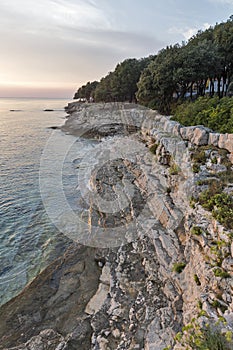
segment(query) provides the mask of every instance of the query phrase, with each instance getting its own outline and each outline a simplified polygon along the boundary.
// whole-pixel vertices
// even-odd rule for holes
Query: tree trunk
[[[210,97],[213,97],[214,95],[214,91],[215,93],[214,88],[214,83],[213,78],[210,78],[210,93],[209,91]]]
[[[194,84],[192,81],[190,88],[190,98],[192,101],[193,93],[193,84]]]
[[[219,77],[217,78],[218,82],[218,97],[221,98],[221,77]]]

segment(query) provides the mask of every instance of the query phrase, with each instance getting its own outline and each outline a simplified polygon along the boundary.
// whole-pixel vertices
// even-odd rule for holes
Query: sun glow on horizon
[[[22,97],[22,98],[26,97],[51,98],[67,98],[72,99],[74,94],[77,89],[77,85],[63,84],[59,85],[61,86],[45,83],[36,84],[30,83],[21,83],[15,82],[17,83],[9,82],[11,83],[0,84],[0,97],[13,97],[18,98]]]
[[[118,63],[128,58],[140,58],[155,54],[164,47],[187,40],[197,30],[225,19],[229,17],[233,10],[233,0],[200,0],[190,3],[184,0],[177,2],[173,0],[161,1],[147,0],[146,5],[141,2],[120,0],[116,2],[112,0],[42,0],[38,1],[34,0],[0,0],[0,21],[1,43],[0,68],[0,97],[56,96],[61,97],[66,96],[72,97],[77,89],[89,81],[99,80],[113,70]]]

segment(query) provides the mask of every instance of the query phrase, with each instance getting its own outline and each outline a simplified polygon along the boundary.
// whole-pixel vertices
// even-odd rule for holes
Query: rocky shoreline
[[[194,318],[201,325],[208,323],[219,328],[223,334],[233,332],[233,247],[231,230],[220,223],[197,202],[190,206],[190,198],[196,198],[206,185],[203,181],[217,176],[221,172],[232,170],[229,163],[232,158],[232,135],[218,135],[203,127],[184,127],[168,118],[138,105],[117,103],[105,104],[86,104],[71,103],[67,108],[68,118],[61,130],[75,135],[99,140],[98,152],[89,157],[90,165],[94,162],[97,156],[106,160],[91,177],[89,183],[95,198],[99,196],[107,206],[114,205],[120,210],[110,210],[99,203],[88,201],[83,193],[83,220],[90,227],[90,237],[86,246],[76,243],[69,247],[65,254],[47,268],[19,295],[1,307],[0,336],[0,349],[89,350],[137,350],[185,349],[180,340],[174,340],[178,332]],[[193,154],[199,151],[199,147],[208,147],[203,150],[205,157],[198,173],[193,172]],[[128,205],[121,206],[123,182]],[[231,183],[227,183],[224,190],[232,195]],[[221,153],[220,148],[227,149],[227,155]],[[216,273],[219,268],[223,274]]]

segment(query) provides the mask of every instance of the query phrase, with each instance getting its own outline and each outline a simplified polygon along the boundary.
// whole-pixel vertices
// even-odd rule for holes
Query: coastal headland
[[[61,128],[63,132],[96,141],[93,151],[77,164],[78,177],[83,184],[80,202],[82,224],[73,243],[62,256],[45,269],[18,295],[0,308],[0,349],[10,350],[87,350],[138,349],[142,350],[185,349],[192,335],[196,333],[196,342],[208,323],[209,331],[219,334],[232,346],[231,337],[233,330],[233,261],[232,212],[233,178],[232,173],[233,151],[233,134],[218,134],[202,126],[184,127],[170,117],[166,117],[139,105],[126,103],[86,104],[74,102],[67,106],[66,111],[68,115],[65,123]]]

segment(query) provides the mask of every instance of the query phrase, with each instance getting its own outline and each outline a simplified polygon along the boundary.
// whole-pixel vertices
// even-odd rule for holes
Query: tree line
[[[195,35],[186,43],[171,45],[163,49],[156,55],[140,59],[127,59],[117,65],[114,71],[109,73],[99,81],[89,82],[78,89],[74,97],[75,99],[82,98],[89,100],[90,98],[97,102],[103,101],[107,102],[114,101],[134,101],[164,113],[170,113],[175,106],[188,99],[193,100],[199,97],[207,94],[211,97],[217,94],[219,98],[226,96],[233,84],[232,80],[233,76],[233,15],[227,21],[216,25],[204,31],[200,31]]]

